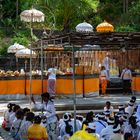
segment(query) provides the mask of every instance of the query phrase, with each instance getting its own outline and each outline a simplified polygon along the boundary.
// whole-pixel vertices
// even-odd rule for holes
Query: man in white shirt
[[[47,87],[47,91],[50,95],[51,97],[54,96],[55,96],[56,92],[56,75],[57,69],[55,68],[49,68],[48,71],[48,80]]]
[[[110,75],[110,55],[111,54],[107,53],[105,58],[103,60],[102,64],[105,68],[107,72],[107,76],[109,79]]]
[[[57,126],[57,120],[58,122],[56,115],[56,110],[54,104],[55,103],[51,100],[50,95],[50,94],[46,92],[47,93],[42,93],[41,95],[43,102],[44,103],[39,104],[41,103],[36,103],[33,96],[32,95],[31,99],[34,104],[34,106],[36,109],[40,109],[46,111],[44,112],[44,116],[46,116],[47,120],[46,118],[47,123],[46,121],[47,125],[47,131],[49,138],[49,140],[56,140],[57,136],[56,130]]]
[[[131,83],[132,77],[132,73],[128,66],[127,66],[122,70],[121,77],[122,81],[123,79],[123,90],[124,94],[128,94],[131,90]]]

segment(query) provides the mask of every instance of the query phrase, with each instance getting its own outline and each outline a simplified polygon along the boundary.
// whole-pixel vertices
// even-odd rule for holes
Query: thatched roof
[[[124,47],[128,49],[135,49],[140,48],[140,32],[107,32],[101,33],[96,32],[90,33],[80,33],[78,32],[62,33],[63,32],[59,33],[57,31],[56,35],[55,33],[44,38],[42,40],[43,45],[54,44],[55,46],[57,45],[61,45],[63,46],[67,44],[79,46],[79,45],[82,46],[89,44],[92,45],[100,45],[102,49],[115,49]],[[38,42],[39,44],[41,40],[39,40]]]

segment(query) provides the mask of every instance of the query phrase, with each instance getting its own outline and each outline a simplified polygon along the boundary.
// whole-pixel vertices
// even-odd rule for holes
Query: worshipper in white
[[[110,58],[110,54],[108,53],[106,53],[106,55],[104,59],[103,60],[102,64],[105,68],[107,72],[107,76],[109,79],[110,75],[110,60],[111,62]]]
[[[128,127],[128,114],[126,113],[121,116],[119,116],[119,123],[121,127],[121,133],[124,133],[124,130],[127,125]]]
[[[10,127],[11,127],[9,119],[11,115],[12,114],[13,114],[12,108],[13,108],[15,104],[10,103],[7,105],[7,109],[4,113],[4,119],[2,123],[2,128],[3,128],[8,131],[10,131]]]
[[[20,140],[28,140],[27,133],[29,127],[33,122],[33,118],[34,120],[35,114],[32,112],[28,112],[26,116],[26,118],[21,125],[20,130]]]
[[[127,94],[132,93],[131,88],[132,74],[132,73],[128,66],[127,66],[122,70],[121,77],[120,77],[123,81],[123,90],[124,94]]]
[[[137,117],[137,121],[139,121],[140,123],[140,103],[137,108],[137,110],[135,116]]]
[[[70,136],[72,136],[74,132],[74,129],[72,125],[71,126],[71,121],[72,121],[68,113],[65,113],[63,116],[63,122],[65,122],[61,125],[60,130],[60,134],[59,139],[61,140],[65,140],[70,138]]]
[[[53,96],[54,97],[56,93],[56,77],[57,69],[55,68],[49,68],[48,71],[48,79],[47,88],[47,92],[51,95],[49,96]]]
[[[88,112],[85,119],[82,124],[82,129],[85,124],[87,127],[88,123],[92,123],[94,120],[94,114],[91,110],[90,112]]]
[[[114,107],[112,106],[110,101],[107,101],[105,107],[104,106],[104,111],[110,111],[110,113],[113,118],[114,114]]]
[[[111,112],[107,110],[108,111],[105,111],[103,112],[105,116],[104,120],[107,122],[107,119],[111,117]]]
[[[72,117],[71,113],[68,112],[63,115],[63,119],[60,119],[59,123],[59,127],[58,127],[60,131],[60,138],[64,136],[61,136],[65,134],[64,132],[66,125],[69,127],[69,125],[72,126],[73,131],[74,133],[74,119]],[[76,131],[79,130],[81,130],[82,126],[82,122],[80,120],[76,119]],[[69,135],[67,134],[66,134],[67,136]]]
[[[135,108],[133,100],[130,100],[127,107],[125,108],[125,112],[129,114],[128,118],[129,117],[134,113],[134,111]]]
[[[35,106],[35,108],[39,109],[43,109],[45,111],[44,115],[46,116],[47,120],[47,130],[49,138],[49,140],[56,140],[57,138],[57,131],[56,133],[57,123],[56,110],[54,104],[55,103],[51,100],[50,95],[50,94],[46,92],[46,93],[41,94],[41,95],[43,102],[42,104],[36,103],[33,96],[32,95],[31,99]]]
[[[109,140],[110,137],[113,133],[113,131],[114,119],[115,118],[111,117],[107,119],[108,126],[106,128],[102,129],[101,134],[100,132],[100,137],[104,140]]]
[[[113,127],[113,133],[110,137],[109,140],[124,140],[124,135],[120,133],[122,132],[120,131],[121,129],[120,124],[115,124]]]
[[[100,136],[100,134],[102,130],[103,129],[107,127],[108,126],[107,122],[104,121],[105,117],[106,116],[102,113],[101,113],[99,114],[98,115],[98,120],[94,121],[94,125],[96,129],[96,134],[97,132]]]
[[[131,101],[134,105],[134,111],[133,115],[136,115],[137,110],[138,106],[138,104],[136,100],[137,100],[136,96],[132,96],[130,100],[131,100]]]
[[[111,111],[112,114],[114,108],[112,107],[114,106],[112,106],[110,101],[106,101],[106,104],[104,108],[104,111]]]
[[[134,138],[134,140],[139,140],[137,139],[140,131],[140,128],[137,123],[136,118],[135,116],[131,116],[129,119],[129,124],[125,126],[124,133],[132,133],[132,134]]]
[[[117,112],[117,116],[122,116],[125,112],[125,106],[123,105],[119,105],[118,107],[119,111]]]
[[[95,127],[94,123],[88,123],[88,126],[86,127],[86,131],[96,137],[97,140],[100,140],[100,135],[95,132],[96,130],[96,125]]]
[[[13,123],[17,118],[16,117],[16,113],[20,108],[20,106],[18,105],[14,105],[14,108],[13,106],[12,112],[9,117],[9,124],[11,127]]]
[[[14,120],[12,125],[10,131],[11,134],[14,139],[15,140],[20,140],[20,132],[21,124],[23,123],[24,113],[22,109],[20,109],[16,111],[16,116],[15,114],[16,118],[15,120]]]

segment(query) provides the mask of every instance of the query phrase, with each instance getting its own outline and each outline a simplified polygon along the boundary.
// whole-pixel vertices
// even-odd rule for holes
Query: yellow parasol
[[[105,21],[101,23],[96,27],[96,31],[99,32],[114,32],[114,28],[113,25],[112,25],[106,21]]]

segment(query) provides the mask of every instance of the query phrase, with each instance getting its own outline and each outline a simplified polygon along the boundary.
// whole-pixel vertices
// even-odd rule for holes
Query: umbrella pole
[[[43,84],[43,51],[42,38],[41,40],[41,93],[43,93],[43,87],[44,89]],[[41,110],[42,112],[43,114],[43,109]],[[43,103],[43,100],[40,101]]]
[[[27,60],[25,60],[25,97],[27,95],[26,88],[26,84],[27,74],[26,76],[27,68]]]
[[[73,73],[73,101],[74,107],[73,105],[74,109],[74,132],[78,131],[77,130],[76,123],[76,87],[75,74],[75,65],[74,52],[74,47],[72,44],[72,59]]]
[[[29,87],[30,90],[29,95],[29,100],[30,110],[31,108],[31,104],[32,90],[32,26],[33,18],[33,14],[31,14],[31,20],[30,24],[31,34],[31,38],[30,51],[30,74]]]

